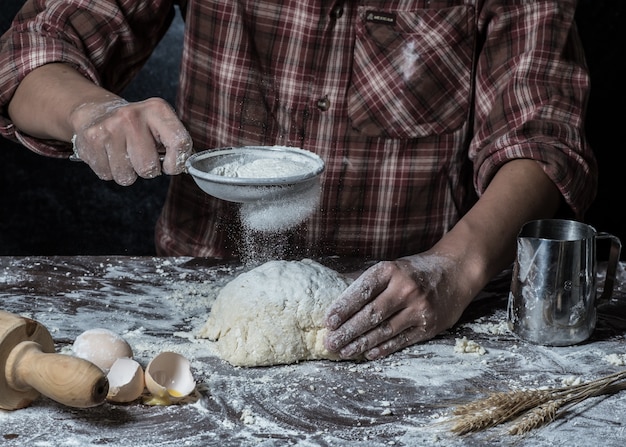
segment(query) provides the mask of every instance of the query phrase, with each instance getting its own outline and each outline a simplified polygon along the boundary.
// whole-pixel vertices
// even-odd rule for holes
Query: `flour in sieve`
[[[306,174],[310,168],[307,165],[283,158],[262,158],[247,162],[242,159],[235,161],[213,168],[209,173],[227,177],[250,178],[279,178],[288,177]]]

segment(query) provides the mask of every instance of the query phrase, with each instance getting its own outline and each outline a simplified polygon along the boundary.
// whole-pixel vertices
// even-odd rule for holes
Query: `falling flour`
[[[240,217],[244,228],[255,231],[266,232],[285,231],[298,225],[308,218],[317,206],[319,202],[320,192],[321,189],[319,183],[314,183],[310,188],[283,196],[277,196],[276,198],[254,202],[243,203],[240,208]]]
[[[273,154],[266,157],[257,158],[241,157],[213,168],[210,174],[234,178],[257,179],[261,180],[276,179],[276,183],[263,181],[258,188],[273,188],[273,193],[257,201],[241,203],[239,209],[239,216],[242,228],[241,240],[237,241],[240,257],[246,265],[259,264],[271,259],[279,259],[286,256],[290,232],[304,222],[318,208],[321,192],[321,186],[318,179],[304,183],[282,184],[288,178],[306,175],[315,167],[309,162],[290,158],[290,153],[284,155]],[[283,192],[283,188],[289,189]]]
[[[242,227],[241,240],[238,241],[238,250],[242,262],[247,265],[257,265],[273,259],[281,259],[291,256],[289,239],[297,227],[310,216],[318,206],[321,188],[319,182],[315,182],[308,189],[282,197],[255,202],[243,203],[239,209],[239,216]]]
[[[312,212],[318,203],[320,191],[319,182],[313,182],[310,188],[299,189],[291,189],[287,195],[280,194],[280,186],[276,186],[277,194],[271,198],[254,202],[242,203],[240,211],[241,221],[245,228],[253,231],[268,232],[283,231],[302,223]],[[304,175],[310,171],[310,165],[292,160],[284,157],[272,157],[249,160],[243,158],[214,168],[211,173],[222,176],[254,179],[283,178]]]

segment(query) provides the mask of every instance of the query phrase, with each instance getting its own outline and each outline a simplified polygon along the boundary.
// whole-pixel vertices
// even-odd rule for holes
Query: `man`
[[[139,176],[173,175],[167,201],[157,227],[158,253],[226,258],[237,256],[238,227],[235,205],[206,196],[182,170],[193,148],[277,144],[302,147],[317,153],[326,162],[320,208],[295,234],[292,244],[308,256],[337,255],[385,260],[365,272],[329,311],[327,347],[347,358],[363,354],[368,359],[378,358],[450,328],[484,285],[513,260],[516,233],[525,221],[560,214],[581,218],[594,197],[597,179],[595,158],[584,140],[583,121],[589,81],[574,23],[575,1],[471,1],[467,0],[341,1],[206,1],[180,2],[186,30],[177,112],[158,98],[132,104],[117,95],[146,59],[167,28],[174,10],[173,1],[28,1],[9,31],[0,42],[0,104],[4,105],[0,133],[18,139],[33,150],[49,156],[68,156],[73,151],[102,179],[129,185]],[[158,163],[160,150],[166,151],[163,164]]]

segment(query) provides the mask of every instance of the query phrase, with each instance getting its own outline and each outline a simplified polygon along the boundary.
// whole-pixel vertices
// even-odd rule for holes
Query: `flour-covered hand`
[[[369,360],[381,358],[412,344],[429,339],[452,326],[460,317],[467,301],[457,296],[458,267],[454,261],[438,255],[417,255],[393,261],[385,261],[372,266],[353,282],[331,306],[326,315],[326,325],[329,331],[325,341],[326,348],[346,359],[362,356]]]
[[[140,102],[130,103],[120,98],[113,97],[109,100],[82,104],[72,112],[72,120],[76,129],[73,140],[75,156],[87,163],[102,180],[113,180],[121,185],[131,185],[138,177],[153,178],[163,173],[173,175],[183,172],[187,158],[191,155],[193,145],[189,134],[176,115],[172,107],[163,99],[153,98]],[[165,155],[161,164],[160,155]]]

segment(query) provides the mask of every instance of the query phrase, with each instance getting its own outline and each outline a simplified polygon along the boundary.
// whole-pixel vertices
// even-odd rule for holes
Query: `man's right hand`
[[[138,177],[153,178],[163,173],[174,175],[183,172],[187,158],[191,155],[193,147],[191,137],[169,104],[164,99],[152,98],[141,102],[129,103],[119,98],[108,101],[87,103],[79,106],[70,114],[76,130],[73,140],[75,154],[90,166],[93,171],[103,180],[112,180],[121,185],[131,185]],[[162,166],[159,156],[164,155]]]

